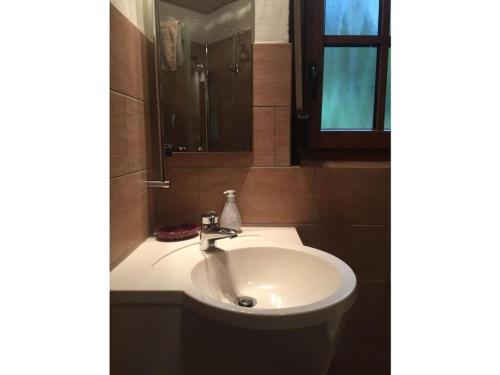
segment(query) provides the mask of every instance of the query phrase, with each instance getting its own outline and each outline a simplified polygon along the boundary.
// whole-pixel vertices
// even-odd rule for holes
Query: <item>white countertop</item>
[[[152,237],[145,241],[111,272],[111,304],[144,304],[184,306],[208,318],[243,326],[249,328],[294,328],[324,323],[336,315],[343,313],[353,303],[356,278],[351,269],[339,259],[323,251],[303,245],[294,227],[244,227],[243,232],[233,239],[223,239],[216,242],[217,249],[199,250],[199,237],[177,242],[161,242]],[[260,302],[260,308],[250,309],[235,304],[233,300],[240,295],[257,296]]]
[[[196,248],[199,241],[198,237],[187,240],[174,242],[166,242],[158,241],[155,237],[151,237],[146,240],[125,259],[110,272],[110,285],[111,291],[177,291],[183,286],[181,281],[187,275],[180,275],[174,267],[160,267],[167,263],[171,254],[178,253],[176,261],[179,262],[180,254],[186,263],[191,263],[196,259],[203,257],[202,251]],[[293,245],[303,245],[294,227],[242,227],[243,232],[236,238],[232,239],[217,240],[217,245],[223,247],[230,245],[230,247],[237,246],[249,241],[253,242],[257,241],[276,242]],[[152,277],[161,271],[161,283],[157,282],[159,277]]]

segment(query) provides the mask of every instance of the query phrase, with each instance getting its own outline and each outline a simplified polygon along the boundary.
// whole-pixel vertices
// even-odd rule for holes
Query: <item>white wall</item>
[[[257,43],[285,43],[289,42],[289,8],[290,0],[254,0],[255,23],[254,36],[255,34],[254,41]]]
[[[182,21],[189,25],[190,36],[190,40],[196,42],[204,44],[206,42],[211,43],[226,38],[234,33],[235,30],[248,30],[253,28],[253,21],[252,0],[239,0],[222,7],[209,14],[205,14],[168,3],[160,2],[160,20],[173,19]]]
[[[230,13],[224,13],[229,9],[241,8],[240,1],[245,1],[251,8],[253,15],[253,21],[251,14],[250,18],[241,15],[237,15],[242,23],[239,28],[242,29],[248,29],[247,24],[253,25],[254,39],[255,43],[285,43],[289,41],[288,29],[289,7],[290,0],[240,0],[234,4],[230,4],[220,9],[214,13],[219,21],[227,20]],[[152,16],[153,0],[110,0],[112,4],[146,35],[151,40],[153,40],[153,27]],[[200,13],[192,12],[202,16],[207,16]]]
[[[152,41],[154,33],[153,29],[153,0],[110,0],[111,4],[117,8],[127,19],[140,29],[142,33],[146,35],[146,37]]]

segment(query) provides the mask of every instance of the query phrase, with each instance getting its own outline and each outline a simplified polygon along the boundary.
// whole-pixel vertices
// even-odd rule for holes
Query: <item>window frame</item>
[[[391,45],[390,28],[390,0],[380,0],[379,19],[379,36],[370,36],[356,35],[351,36],[341,35],[324,35],[325,9],[325,0],[306,0],[305,5],[305,22],[303,68],[303,93],[305,110],[309,115],[307,135],[307,148],[311,150],[320,149],[389,149],[391,129],[384,129],[384,122],[386,98],[388,59],[389,49]],[[356,130],[349,129],[321,130],[321,112],[322,104],[324,47],[377,47],[377,56],[373,128]],[[319,67],[319,74],[314,84],[310,74],[313,64]]]

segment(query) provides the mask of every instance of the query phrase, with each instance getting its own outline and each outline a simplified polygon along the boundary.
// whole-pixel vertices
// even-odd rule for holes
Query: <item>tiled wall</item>
[[[150,106],[153,96],[150,91],[152,86],[153,44],[124,15],[111,5],[110,14],[110,249],[110,261],[112,266],[129,253],[150,234],[148,192],[145,182],[152,162],[150,133],[151,121],[150,117],[152,113]]]
[[[219,165],[209,163],[195,167],[168,166],[165,173],[172,182],[171,189],[157,192],[155,207],[158,221],[162,223],[198,222],[201,213],[211,209],[221,213],[225,199],[222,192],[230,188],[237,190],[237,202],[244,224],[279,225],[295,225],[304,244],[318,248],[333,254],[344,260],[352,267],[358,278],[358,298],[350,314],[329,375],[389,374],[389,327],[390,285],[389,270],[390,248],[390,164],[385,162],[325,162],[305,167],[290,167],[291,50],[291,44],[254,44],[253,84],[254,138],[253,157],[249,166],[242,167],[222,159]]]
[[[366,374],[381,375],[386,375],[390,373],[390,284],[389,274],[390,254],[390,225],[348,225],[320,224],[318,225],[301,225],[297,227],[298,232],[305,245],[318,248],[334,255],[348,263],[354,271],[358,280],[356,301],[348,315],[342,336],[329,373],[331,375],[362,375]]]
[[[275,166],[284,167],[290,165],[290,115],[292,94],[291,89],[291,57],[292,45],[287,43],[274,44],[254,44],[253,79],[253,94],[254,116],[253,138],[254,166],[270,167]]]
[[[222,192],[231,187],[237,191],[237,202],[244,224],[317,224],[340,225],[389,225],[389,179],[390,171],[388,167],[351,167],[333,166],[328,168],[322,167],[229,167],[225,168],[211,167],[192,168],[170,167],[165,170],[172,183],[171,189],[159,191],[156,204],[159,221],[163,223],[173,223],[181,221],[198,222],[201,213],[214,209],[220,213],[224,205],[225,198]]]

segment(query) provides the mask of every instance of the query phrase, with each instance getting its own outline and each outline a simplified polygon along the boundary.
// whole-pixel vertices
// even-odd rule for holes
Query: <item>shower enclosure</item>
[[[251,30],[240,30],[224,23],[215,23],[190,18],[178,19],[170,17],[165,19],[158,19],[157,31],[159,45],[158,56],[159,108],[159,113],[165,147],[170,151],[185,152],[230,151],[251,151],[252,101],[252,67]]]

